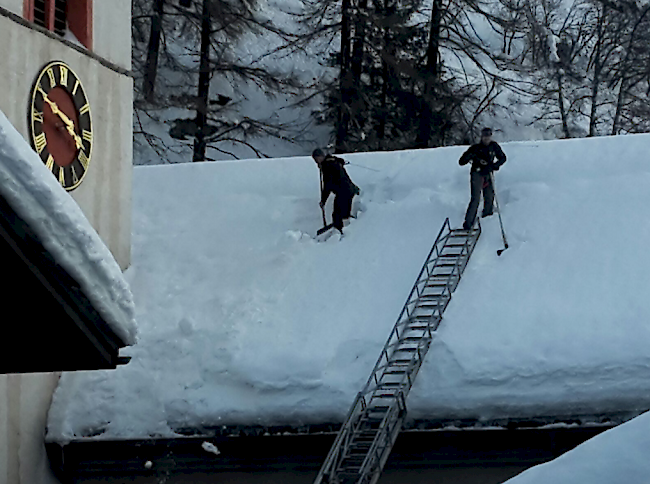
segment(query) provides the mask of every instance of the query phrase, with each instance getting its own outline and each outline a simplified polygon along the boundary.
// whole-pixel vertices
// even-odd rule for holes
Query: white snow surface
[[[550,482],[557,484],[601,484],[646,483],[650,475],[650,419],[650,412],[639,417],[593,438],[551,462],[531,468],[507,482],[509,484],[546,484]]]
[[[142,167],[135,168],[133,266],[126,273],[134,292],[141,335],[139,344],[127,350],[133,361],[115,371],[63,375],[49,417],[49,439],[63,441],[78,438],[142,438],[174,435],[181,427],[202,429],[224,425],[296,425],[341,421],[369,375],[445,217],[459,227],[468,201],[468,169],[457,164],[464,147],[348,155],[346,160],[378,171],[350,165],[347,172],[363,190],[364,212],[347,228],[344,240],[316,243],[311,236],[322,224],[318,201],[319,176],[313,160],[302,158]],[[482,236],[446,314],[409,398],[410,417],[417,419],[482,419],[589,414],[650,409],[650,328],[649,324],[650,241],[650,164],[647,157],[650,135],[503,144],[510,161],[497,173],[497,187],[510,247],[500,258],[495,253],[502,245],[497,217],[484,220]]]
[[[54,258],[80,285],[94,307],[122,340],[127,344],[134,344],[136,340],[135,312],[132,293],[117,263],[72,197],[64,190],[39,158],[0,110],[0,193],[20,217],[24,219],[39,237],[43,245]]]

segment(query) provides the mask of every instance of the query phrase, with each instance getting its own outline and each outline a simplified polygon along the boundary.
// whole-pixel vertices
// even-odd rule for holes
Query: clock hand
[[[58,108],[57,104],[50,100],[46,93],[39,87],[39,90],[43,96],[44,100],[49,104],[54,114],[56,114],[64,123],[68,132],[74,140],[76,145],[78,149],[83,149],[82,139],[78,136],[74,130],[74,123]]]

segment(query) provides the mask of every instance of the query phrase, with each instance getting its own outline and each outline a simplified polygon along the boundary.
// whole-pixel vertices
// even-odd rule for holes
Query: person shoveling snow
[[[360,193],[360,189],[353,183],[344,167],[345,161],[341,158],[331,155],[327,155],[320,149],[315,149],[312,156],[319,168],[321,175],[321,194],[320,205],[323,215],[324,227],[318,231],[318,236],[333,228],[337,229],[342,234],[343,232],[344,222],[350,218],[351,214],[353,197]],[[326,223],[324,208],[331,193],[335,194],[334,205],[331,224]]]
[[[484,128],[481,133],[481,142],[473,145],[463,154],[459,161],[460,166],[472,163],[470,179],[471,197],[463,225],[463,229],[468,230],[474,225],[481,197],[481,192],[483,193],[484,203],[482,217],[492,216],[495,194],[492,173],[498,170],[506,161],[506,156],[498,143],[492,140],[492,129]]]

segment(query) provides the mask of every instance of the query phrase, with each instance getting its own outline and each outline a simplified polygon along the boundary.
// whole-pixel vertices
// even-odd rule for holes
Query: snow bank
[[[65,191],[47,169],[38,156],[9,122],[0,110],[0,193],[37,234],[44,246],[61,266],[79,283],[94,307],[122,340],[129,345],[135,343],[136,333],[133,298],[129,288],[116,261],[85,217],[77,204]]]
[[[322,224],[318,201],[319,174],[312,160],[305,158],[135,168],[133,266],[126,273],[135,294],[141,343],[128,350],[132,363],[111,373],[65,375],[55,397],[49,422],[50,438],[60,441],[93,434],[99,438],[140,438],[171,435],[181,427],[203,428],[229,424],[292,425],[341,421],[369,374],[443,221],[449,216],[456,227],[461,223],[468,199],[468,169],[457,166],[463,148],[350,155],[347,160],[379,171],[349,165],[350,176],[364,191],[365,212],[348,228],[344,240],[318,244],[310,237]],[[501,258],[494,253],[502,246],[497,218],[486,219],[483,234],[409,398],[410,416],[416,419],[530,417],[641,410],[650,408],[650,360],[649,347],[650,219],[644,214],[650,203],[650,165],[647,160],[650,135],[505,145],[509,161],[496,177],[510,248]]]
[[[646,483],[650,474],[650,418],[650,412],[635,419],[597,436],[551,462],[531,468],[507,482],[511,484],[546,484],[550,482],[557,484],[581,484],[586,483],[595,484]]]

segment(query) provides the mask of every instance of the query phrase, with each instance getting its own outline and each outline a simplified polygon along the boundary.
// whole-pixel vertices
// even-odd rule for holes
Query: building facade
[[[57,5],[56,0],[0,0],[0,45],[3,51],[0,62],[3,74],[0,78],[0,108],[20,133],[29,138],[29,107],[32,88],[42,67],[53,61],[62,61],[72,68],[83,84],[92,110],[94,143],[91,163],[82,183],[70,192],[124,270],[130,263],[132,144],[132,79],[129,75],[131,64],[131,6],[129,0],[68,0],[59,3],[71,9],[76,3],[85,9],[87,18],[84,30],[90,33],[89,50],[76,40],[67,41],[55,31],[51,32],[28,19],[32,17],[29,8],[39,10],[40,5]],[[64,37],[72,38],[67,30]]]
[[[58,61],[69,67],[83,85],[92,116],[92,154],[82,180],[69,192],[112,253],[123,270],[130,264],[132,143],[131,10],[130,0],[0,0],[0,65],[2,72],[0,79],[0,108],[19,132],[33,145],[33,99],[38,77],[49,62]],[[0,375],[0,484],[37,484],[57,482],[50,469],[45,450],[44,439],[47,414],[60,373],[42,373],[21,375]],[[61,113],[60,118],[66,122],[67,117]]]

